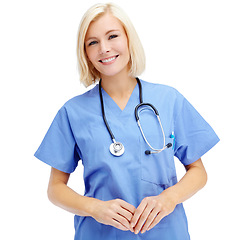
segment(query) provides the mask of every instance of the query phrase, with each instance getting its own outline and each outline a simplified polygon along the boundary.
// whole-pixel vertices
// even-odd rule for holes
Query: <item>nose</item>
[[[99,52],[100,54],[104,54],[110,51],[110,47],[108,43],[106,42],[108,41],[101,41],[100,44]]]

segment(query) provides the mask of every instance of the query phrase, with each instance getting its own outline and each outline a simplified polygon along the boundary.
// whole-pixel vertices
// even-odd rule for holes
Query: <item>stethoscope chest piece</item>
[[[124,148],[123,144],[119,142],[113,142],[110,146],[110,150],[111,154],[115,156],[119,156],[123,155],[125,149]]]

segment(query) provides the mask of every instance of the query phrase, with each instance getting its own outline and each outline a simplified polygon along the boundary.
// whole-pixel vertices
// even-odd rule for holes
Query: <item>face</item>
[[[122,25],[120,21],[116,18],[110,14],[106,14],[90,24],[85,38],[85,47],[87,56],[89,60],[98,71],[100,72],[101,78],[108,77],[112,77],[118,74],[123,73],[128,73],[128,65],[130,57],[128,46],[128,40],[126,34]]]

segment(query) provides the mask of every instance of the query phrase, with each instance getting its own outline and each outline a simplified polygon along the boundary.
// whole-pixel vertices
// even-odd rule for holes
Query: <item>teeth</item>
[[[117,56],[103,60],[101,60],[101,62],[106,63],[111,61],[117,58],[115,57]]]

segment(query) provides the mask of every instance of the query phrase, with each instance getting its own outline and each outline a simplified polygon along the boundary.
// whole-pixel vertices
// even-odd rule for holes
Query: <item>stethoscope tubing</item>
[[[109,133],[113,142],[116,143],[115,137],[109,126],[108,122],[105,115],[104,104],[102,92],[102,88],[101,83],[102,80],[100,78],[99,85],[99,92],[101,105],[102,115],[105,125],[106,126]],[[139,105],[143,103],[142,90],[142,86],[140,81],[139,78],[136,78],[137,82],[139,86],[139,93],[140,103]]]
[[[141,103],[137,105],[135,109],[135,116],[138,126],[140,129],[142,135],[144,139],[144,140],[147,144],[153,151],[149,151],[149,153],[147,154],[154,153],[159,153],[163,151],[165,149],[169,147],[170,146],[166,146],[165,136],[164,131],[159,115],[158,111],[152,104],[148,103]],[[163,146],[163,148],[159,149],[157,149],[153,148],[146,138],[140,123],[140,119],[138,113],[140,112],[138,111],[140,107],[144,107],[142,106],[147,106],[151,107],[151,108],[154,112],[156,116],[160,126],[162,133],[164,141]]]
[[[115,143],[116,142],[115,137],[110,128],[107,120],[105,114],[104,105],[102,93],[101,81],[100,79],[99,86],[99,92],[101,105],[102,115],[105,125],[106,126],[109,133],[113,142]]]
[[[152,104],[148,103],[143,103],[142,88],[141,82],[140,82],[139,78],[136,78],[137,82],[139,86],[139,94],[140,102],[135,108],[135,115],[136,121],[139,127],[144,140],[147,144],[153,151],[148,150],[144,152],[148,155],[152,153],[159,153],[163,151],[163,150],[172,146],[169,142],[166,146],[165,137],[165,136],[161,121],[159,115],[158,111]],[[143,107],[144,106],[152,107],[151,108],[154,112],[158,120],[163,135],[164,143],[162,148],[160,149],[156,149],[152,147],[145,136],[139,120],[140,120],[138,112],[139,113],[144,109],[142,108],[139,112],[139,108]],[[117,156],[121,156],[124,152],[124,147],[122,143],[118,142],[116,142],[115,137],[111,130],[105,115],[104,104],[103,100],[101,83],[101,79],[100,78],[99,85],[99,92],[101,105],[102,115],[105,125],[110,135],[113,142],[110,147],[110,151],[113,155]],[[120,151],[116,149],[120,147]]]
[[[143,102],[139,104],[135,107],[135,115],[136,121],[139,121],[139,117],[138,112],[139,108],[143,106],[150,106],[153,110],[155,112],[156,116],[159,116],[158,110],[151,104],[149,103],[143,103]]]

